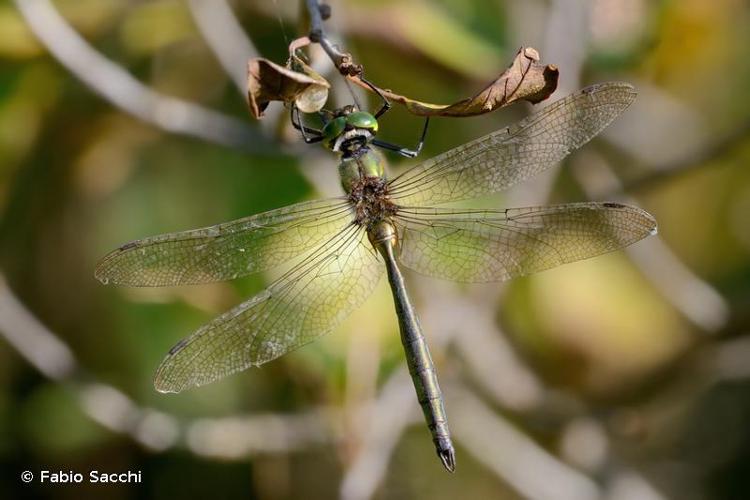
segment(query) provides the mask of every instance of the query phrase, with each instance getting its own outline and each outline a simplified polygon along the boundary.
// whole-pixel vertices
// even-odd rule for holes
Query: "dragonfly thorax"
[[[349,191],[349,200],[354,211],[354,217],[356,223],[369,229],[388,219],[395,214],[397,210],[396,206],[390,199],[388,192],[388,184],[384,177],[363,176],[351,186],[351,191]]]
[[[339,166],[339,173],[343,189],[347,193],[349,201],[354,211],[355,223],[368,228],[396,213],[396,205],[390,200],[388,183],[385,177],[384,161],[378,152],[371,150],[368,146],[364,146],[356,156],[344,156]]]

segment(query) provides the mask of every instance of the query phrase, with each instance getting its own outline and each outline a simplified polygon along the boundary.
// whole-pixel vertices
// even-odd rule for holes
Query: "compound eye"
[[[323,129],[323,145],[331,150],[337,138],[345,131],[346,125],[346,117],[340,116],[328,122]]]
[[[376,133],[378,128],[378,123],[376,118],[372,114],[362,111],[357,111],[346,116],[347,123],[354,128],[368,130],[373,133]]]

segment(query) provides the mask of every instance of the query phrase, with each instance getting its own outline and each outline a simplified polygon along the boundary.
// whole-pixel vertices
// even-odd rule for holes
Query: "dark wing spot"
[[[138,242],[136,241],[132,241],[121,246],[118,250],[123,251],[130,250],[128,249],[134,248],[138,246]]]
[[[182,349],[188,342],[188,338],[185,338],[181,340],[168,351],[169,355],[173,355]]]

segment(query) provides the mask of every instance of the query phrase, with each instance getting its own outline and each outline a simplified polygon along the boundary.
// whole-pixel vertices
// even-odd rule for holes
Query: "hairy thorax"
[[[355,150],[344,154],[339,165],[339,173],[342,186],[348,196],[349,201],[354,210],[355,222],[369,230],[382,221],[386,221],[398,211],[396,205],[390,201],[389,187],[385,177],[384,161],[380,155],[366,146],[361,146]]]
[[[352,184],[349,194],[349,199],[355,211],[355,222],[360,225],[370,228],[382,221],[386,220],[396,213],[397,209],[395,204],[391,202],[388,193],[388,185],[386,181],[383,177],[374,177],[364,176]]]

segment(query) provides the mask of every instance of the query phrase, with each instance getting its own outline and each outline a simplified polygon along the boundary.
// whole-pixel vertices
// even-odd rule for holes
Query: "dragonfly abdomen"
[[[395,229],[390,222],[384,221],[377,224],[368,231],[370,240],[384,258],[397,314],[402,344],[404,348],[409,371],[417,393],[418,401],[423,411],[426,422],[431,432],[437,453],[446,469],[452,473],[455,469],[455,453],[451,440],[442,396],[433,362],[416,313],[407,295],[403,278],[395,260],[394,251],[397,241]]]
[[[418,400],[431,433],[438,455],[447,469],[452,472],[455,468],[455,458],[444,406],[442,393],[438,383],[437,374],[428,347],[417,318],[414,316],[413,320],[417,328],[402,328],[402,343],[406,352],[407,365],[417,393]],[[407,339],[405,334],[411,331],[417,332],[415,337]]]

